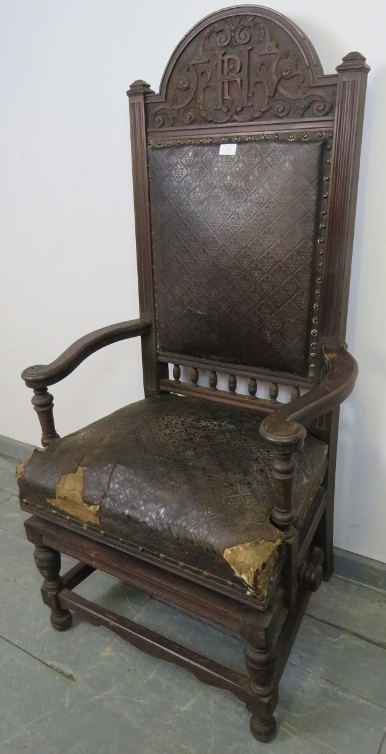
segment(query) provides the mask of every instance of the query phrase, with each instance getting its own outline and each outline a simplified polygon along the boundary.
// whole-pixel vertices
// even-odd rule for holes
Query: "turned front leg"
[[[276,650],[274,642],[281,609],[281,597],[277,595],[270,607],[263,613],[245,610],[240,626],[240,632],[245,641],[245,659],[249,680],[249,684],[247,700],[247,708],[252,714],[250,725],[251,731],[255,738],[263,742],[269,742],[276,734],[276,722],[273,714],[278,701],[278,682],[276,672]]]
[[[50,620],[53,627],[60,632],[70,628],[72,621],[72,617],[70,611],[61,608],[58,599],[58,595],[63,586],[63,581],[60,576],[61,560],[61,553],[43,545],[37,545],[35,548],[34,556],[37,567],[44,579],[41,590],[43,601],[51,608],[51,615]]]
[[[250,722],[251,731],[255,738],[263,742],[270,742],[276,734],[276,723],[273,713],[278,701],[278,685],[275,679],[276,659],[276,653],[272,645],[268,641],[264,647],[255,647],[248,643],[245,644],[245,659],[247,671],[250,679],[249,686],[249,695],[247,707],[253,713]]]

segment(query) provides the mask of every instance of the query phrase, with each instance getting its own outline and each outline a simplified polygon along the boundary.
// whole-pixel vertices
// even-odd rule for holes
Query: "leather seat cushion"
[[[263,603],[279,579],[284,541],[282,533],[269,522],[272,500],[271,454],[259,436],[258,427],[262,417],[253,411],[192,398],[166,395],[144,400],[128,406],[62,439],[55,440],[45,451],[35,451],[25,464],[19,478],[20,497],[33,508],[39,506],[40,512],[70,519],[73,524],[99,532],[135,550],[142,557],[162,559],[164,567],[183,569],[188,578],[205,577],[214,585],[252,594]],[[327,445],[308,435],[303,450],[297,454],[294,496],[299,511],[304,510],[324,474]]]

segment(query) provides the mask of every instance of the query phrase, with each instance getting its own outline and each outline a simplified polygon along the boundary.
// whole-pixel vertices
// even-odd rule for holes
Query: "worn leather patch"
[[[277,569],[283,544],[283,538],[280,537],[274,542],[263,540],[256,542],[246,542],[225,550],[222,555],[237,575],[249,586],[251,590],[263,595],[266,595]]]
[[[99,504],[92,505],[88,505],[83,501],[84,473],[87,469],[83,466],[79,466],[76,472],[62,475],[59,480],[55,488],[55,498],[47,498],[47,502],[84,522],[99,524]]]
[[[23,461],[16,465],[15,470],[15,475],[17,480],[19,479],[23,471],[25,466],[29,461],[31,458],[32,454],[28,455]]]

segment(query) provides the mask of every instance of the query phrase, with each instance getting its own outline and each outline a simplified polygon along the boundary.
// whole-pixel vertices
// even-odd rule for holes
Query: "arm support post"
[[[47,447],[52,442],[59,437],[58,433],[56,432],[53,413],[53,405],[54,407],[53,396],[48,391],[46,387],[34,389],[34,394],[31,401],[35,411],[37,412],[42,431],[41,443],[43,447]]]
[[[286,439],[291,438],[292,442],[288,443],[275,443],[273,448],[272,469],[272,473],[274,485],[274,505],[271,516],[272,522],[286,532],[291,527],[295,520],[295,514],[292,502],[292,496],[295,466],[294,453],[303,447],[306,430],[300,425],[293,425],[294,429],[292,435],[288,435]]]

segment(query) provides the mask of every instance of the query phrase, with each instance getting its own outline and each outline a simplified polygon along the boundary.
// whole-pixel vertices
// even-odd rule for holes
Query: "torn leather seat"
[[[20,497],[32,507],[39,506],[45,515],[66,518],[72,525],[96,531],[134,550],[144,558],[162,560],[173,569],[183,569],[186,576],[195,580],[210,579],[214,588],[229,590],[235,595],[254,594],[260,604],[264,604],[277,584],[282,564],[284,534],[268,521],[273,504],[272,494],[271,453],[260,438],[258,430],[261,417],[247,409],[226,406],[192,398],[164,395],[130,405],[65,438],[56,440],[44,452],[35,450],[19,475]],[[303,450],[298,453],[294,486],[294,501],[298,517],[302,517],[325,472],[328,445],[308,435]]]

